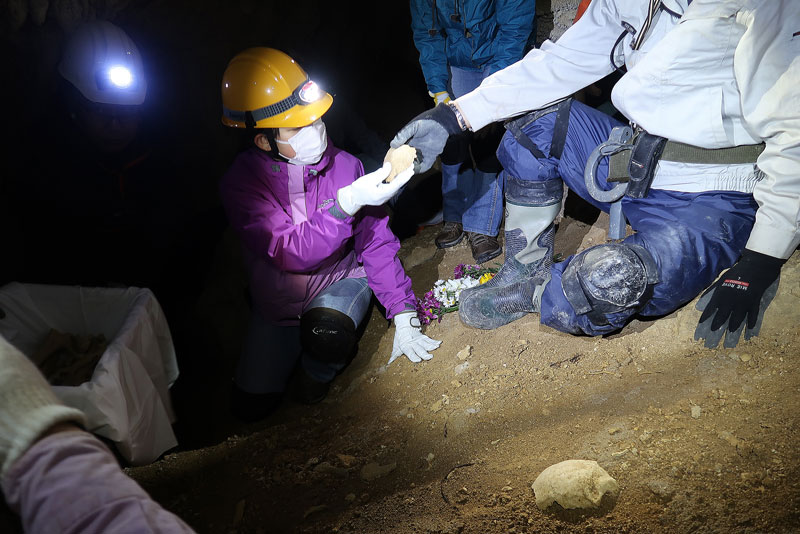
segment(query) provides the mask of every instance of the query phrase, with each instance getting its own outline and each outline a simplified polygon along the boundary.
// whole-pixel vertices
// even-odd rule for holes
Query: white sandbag
[[[33,356],[51,329],[74,335],[104,335],[109,344],[95,367],[91,380],[76,387],[53,386],[53,390],[62,401],[85,412],[89,422],[89,431],[113,441],[122,457],[135,466],[150,463],[178,443],[171,426],[175,419],[169,392],[179,373],[170,331],[161,307],[150,290],[143,288],[96,288],[12,283],[0,288],[0,334],[29,357]]]

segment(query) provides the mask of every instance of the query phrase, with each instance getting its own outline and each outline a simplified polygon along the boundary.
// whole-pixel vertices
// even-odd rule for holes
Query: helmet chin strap
[[[274,159],[278,161],[288,162],[289,160],[278,151],[276,137],[276,133],[277,129],[273,128],[265,128],[257,130],[257,132],[262,134],[266,137],[269,143],[270,149],[266,150],[259,148],[261,150],[267,153]]]

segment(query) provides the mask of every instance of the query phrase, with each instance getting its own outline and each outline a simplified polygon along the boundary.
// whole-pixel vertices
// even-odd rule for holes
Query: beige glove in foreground
[[[0,478],[2,478],[10,466],[45,432],[58,423],[73,422],[82,425],[86,424],[85,415],[79,410],[65,406],[57,398],[44,377],[30,360],[4,338],[0,337]]]

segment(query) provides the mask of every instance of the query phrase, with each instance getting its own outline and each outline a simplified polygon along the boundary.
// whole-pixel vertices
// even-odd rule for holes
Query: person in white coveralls
[[[419,115],[399,131],[391,145],[412,144],[422,153],[419,172],[430,166],[449,136],[464,130],[477,130],[492,122],[506,120],[507,131],[498,151],[506,182],[505,263],[492,282],[464,291],[459,312],[464,323],[484,329],[496,328],[532,312],[540,313],[542,323],[565,332],[598,335],[616,331],[634,316],[663,316],[686,304],[707,288],[697,305],[703,311],[694,337],[714,348],[725,335],[725,347],[736,346],[743,329],[746,339],[758,334],[764,312],[776,292],[782,266],[800,241],[800,2],[741,0],[593,0],[581,18],[558,39],[528,53],[522,60],[490,76],[474,91]],[[563,181],[574,192],[604,211],[619,207],[635,233],[623,239],[593,247],[556,264],[552,260],[553,222],[561,208]],[[624,72],[612,91],[612,103],[630,122],[626,125],[568,97],[617,69]]]

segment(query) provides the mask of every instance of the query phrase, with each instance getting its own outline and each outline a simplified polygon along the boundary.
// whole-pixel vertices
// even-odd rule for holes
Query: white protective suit
[[[721,190],[752,192],[760,207],[746,248],[777,258],[788,258],[800,243],[800,5],[800,0],[693,0],[664,0],[640,50],[632,50],[633,35],[629,32],[616,49],[616,64],[624,62],[628,70],[612,90],[612,102],[621,113],[650,133],[699,147],[718,148],[767,143],[756,165],[702,165],[660,161],[652,188],[689,192]],[[486,79],[478,89],[455,100],[472,129],[552,104],[613,72],[609,56],[616,40],[625,30],[622,21],[639,30],[648,14],[647,0],[593,0],[584,15],[555,43],[548,41],[514,64]]]

